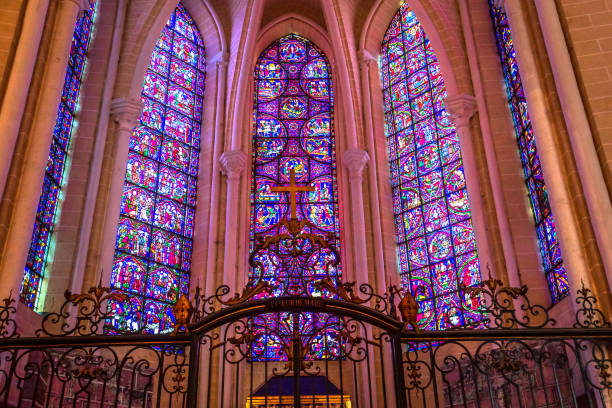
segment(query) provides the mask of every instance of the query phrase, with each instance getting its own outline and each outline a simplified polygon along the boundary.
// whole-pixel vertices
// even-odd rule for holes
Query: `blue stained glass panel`
[[[568,295],[569,290],[567,276],[560,250],[554,219],[550,206],[546,186],[544,181],[536,147],[531,121],[526,102],[507,16],[503,9],[494,5],[492,1],[489,1],[491,16],[496,36],[498,51],[503,70],[510,110],[513,118],[521,161],[527,186],[527,190],[535,222],[543,267],[553,302],[556,302]]]
[[[39,202],[23,279],[20,294],[20,300],[33,310],[37,308],[42,283],[49,255],[49,249],[56,220],[59,216],[60,208],[60,202],[59,197],[66,173],[66,164],[70,143],[86,61],[96,10],[96,0],[88,0],[89,7],[78,17],[73,35],[66,74],[54,130],[40,198]]]
[[[126,305],[113,307],[124,311],[107,323],[106,332],[140,331],[151,333],[167,331],[173,324],[172,306],[181,294],[188,292],[193,230],[193,219],[197,182],[197,163],[199,154],[200,122],[204,88],[195,86],[205,79],[203,42],[196,26],[183,5],[179,3],[156,44],[144,81],[141,97],[144,103],[144,110],[130,140],[130,150],[127,167],[111,284],[114,289],[129,294],[130,300]]]
[[[414,12],[405,2],[394,16],[384,37],[381,49],[380,67],[383,90],[386,136],[390,163],[399,268],[404,289],[409,290],[418,301],[420,308],[418,323],[422,329],[443,329],[456,326],[477,326],[482,319],[479,308],[459,290],[459,282],[471,286],[479,283],[481,279],[462,164],[458,138],[445,110],[446,91],[435,53]]]
[[[312,233],[326,235],[331,233],[339,249],[340,241],[336,174],[335,141],[333,130],[333,93],[330,65],[322,52],[308,40],[296,35],[289,35],[274,42],[259,57],[255,71],[255,94],[251,213],[251,248],[256,241],[283,232],[276,224],[284,217],[289,218],[289,196],[285,193],[272,193],[270,187],[289,185],[291,169],[295,172],[296,183],[315,187],[314,192],[298,193],[297,219],[308,219],[314,226]],[[289,261],[280,258],[289,255],[289,250],[280,243],[271,251],[259,252],[256,256],[262,267],[251,269],[251,278],[264,279],[286,291],[292,281],[305,282],[302,275],[299,279],[296,274],[309,274],[308,281],[322,279],[328,275],[324,268],[334,256],[322,249],[305,258],[292,260],[308,267],[291,268]],[[287,360],[281,345],[290,338],[293,317],[287,313],[255,319],[259,334],[253,357],[259,360]],[[308,358],[317,359],[338,355],[338,337],[333,335],[341,325],[337,318],[322,314],[304,313],[300,315],[299,327],[305,338],[315,336]],[[340,268],[332,267],[329,275],[340,278]],[[307,293],[319,295],[313,287],[303,288]]]

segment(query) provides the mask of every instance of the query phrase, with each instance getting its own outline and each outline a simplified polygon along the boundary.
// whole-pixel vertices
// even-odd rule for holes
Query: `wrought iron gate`
[[[61,311],[44,316],[41,329],[34,330],[16,325],[14,301],[6,299],[0,310],[0,407],[404,407],[610,407],[611,371],[610,350],[612,331],[588,289],[578,290],[579,309],[574,327],[557,329],[548,309],[529,303],[525,288],[507,288],[491,278],[477,288],[462,288],[481,299],[483,314],[482,328],[423,331],[414,330],[410,297],[401,297],[396,288],[377,296],[367,284],[355,291],[350,283],[335,286],[319,281],[326,289],[327,297],[284,296],[279,298],[258,297],[269,289],[266,284],[248,285],[240,295],[229,296],[229,287],[222,286],[212,297],[198,296],[192,306],[184,296],[175,309],[177,326],[172,334],[127,334],[119,336],[101,336],[104,324],[113,318],[105,303],[122,300],[105,288],[94,288],[86,295],[68,295]],[[316,333],[308,332],[309,319],[317,313],[327,320]],[[279,334],[266,325],[275,316],[281,316],[287,330]]]
[[[220,286],[212,296],[204,296],[198,288],[191,302],[184,294],[173,307],[174,333],[154,334],[145,326],[136,334],[133,327],[122,327],[122,335],[110,335],[117,329],[118,315],[129,312],[120,307],[128,302],[127,296],[99,286],[80,296],[66,292],[66,300],[58,312],[45,314],[37,331],[23,322],[23,314],[16,313],[15,300],[8,298],[0,308],[0,407],[86,407],[99,408],[122,407],[237,407],[260,408],[300,407],[321,408],[420,407],[610,407],[612,330],[588,288],[578,289],[576,318],[573,327],[557,328],[548,308],[529,303],[527,288],[505,288],[500,280],[489,279],[474,287],[460,287],[461,293],[478,306],[479,317],[468,322],[472,327],[449,327],[441,331],[418,331],[419,305],[411,294],[391,285],[384,294],[377,294],[370,285],[342,282],[337,269],[340,257],[334,248],[334,238],[318,234],[315,225],[294,217],[278,222],[278,235],[259,238],[250,257],[251,279],[242,292],[232,295],[229,286]],[[288,274],[273,284],[266,270],[283,264]]]

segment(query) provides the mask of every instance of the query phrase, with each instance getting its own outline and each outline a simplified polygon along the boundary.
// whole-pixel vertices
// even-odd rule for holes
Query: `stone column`
[[[515,287],[521,286],[516,260],[516,256],[507,214],[506,204],[504,199],[500,174],[498,168],[495,150],[491,132],[489,117],[481,74],[479,61],[475,43],[467,0],[458,0],[459,9],[462,23],[463,34],[467,52],[470,70],[476,101],[480,126],[483,137],[483,143],[491,185],[492,194],[496,211],[496,215],[509,285]],[[494,271],[496,277],[501,278],[503,271]]]
[[[40,41],[49,4],[49,0],[37,0],[28,2],[23,21],[23,25],[4,96],[4,102],[0,110],[0,143],[3,147],[0,152],[0,195],[4,190],[7,176],[9,171],[14,148],[31,84],[31,79],[39,49]]]
[[[350,149],[345,151],[342,157],[342,164],[348,170],[349,176],[350,202],[354,252],[354,275],[351,279],[356,279],[358,285],[362,283],[370,283],[368,274],[367,253],[362,185],[363,181],[363,171],[369,159],[369,155],[366,151],[359,149]]]
[[[356,280],[357,283],[356,288],[363,283],[367,283],[376,286],[374,282],[369,281],[365,224],[362,182],[363,184],[363,171],[369,160],[369,156],[366,151],[359,149],[347,149],[342,156],[342,165],[348,170],[349,176],[350,201],[354,262],[353,266],[354,270],[354,275],[350,278],[344,277],[344,281]],[[363,390],[370,390],[373,396],[377,396],[376,386],[375,382],[368,382],[368,378],[375,378],[376,373],[374,369],[373,365],[361,365],[359,370],[360,378],[360,384]],[[366,326],[365,333],[361,334],[366,338],[371,339],[373,334],[371,326]],[[367,405],[366,401],[367,397],[365,394],[357,398],[362,398],[362,403]],[[367,344],[368,349],[368,353],[375,353],[374,349]]]
[[[37,97],[36,111],[28,137],[29,141],[23,162],[18,189],[14,197],[4,197],[4,199],[12,199],[15,203],[6,234],[0,279],[0,287],[3,292],[3,296],[12,290],[14,294],[18,294],[23,276],[34,224],[36,211],[40,196],[55,123],[66,71],[75,23],[79,12],[86,7],[86,2],[75,0],[60,0],[58,7],[49,55],[46,61],[43,85]],[[2,159],[0,167],[6,164],[5,157],[0,157]]]
[[[606,186],[602,169],[595,147],[591,130],[576,78],[555,2],[548,0],[535,0],[538,15],[556,86],[563,112],[582,187],[590,216],[592,225],[608,280],[608,286],[612,285],[612,207],[609,193]]]
[[[221,176],[219,169],[221,156],[224,142],[223,138],[223,134],[226,88],[227,77],[228,55],[223,53],[220,58],[216,63],[216,81],[217,91],[215,113],[215,132],[213,140],[212,169],[212,177],[210,190],[209,231],[207,243],[207,253],[206,266],[204,282],[204,293],[208,294],[213,293],[216,287],[216,278],[215,274],[217,259],[216,255],[217,243],[217,238],[219,226],[218,217],[220,201],[219,199],[220,181]]]
[[[238,235],[239,217],[240,181],[242,172],[246,169],[247,161],[247,157],[245,153],[240,150],[231,150],[223,153],[220,158],[221,172],[226,176],[227,188],[227,197],[225,231],[225,241],[224,262],[223,283],[228,285],[234,290],[239,292],[241,288],[234,287],[238,281],[236,274],[238,260],[237,259]]]
[[[372,66],[378,77],[378,68],[376,59],[363,49],[359,54],[361,86],[363,91],[362,101],[364,121],[364,128],[366,147],[372,161],[372,165],[368,166],[368,177],[370,181],[369,188],[369,199],[371,212],[373,235],[373,247],[376,282],[376,289],[379,293],[383,293],[386,289],[387,278],[384,260],[384,246],[383,248],[381,205],[379,192],[377,164],[378,164],[375,137],[374,122],[372,107],[372,98],[371,91],[372,87],[371,78]],[[381,125],[380,130],[384,129]]]
[[[93,152],[89,169],[87,192],[85,197],[86,201],[84,208],[80,226],[78,246],[73,268],[71,288],[72,293],[80,293],[84,280],[94,278],[85,276],[85,271],[92,229],[104,159],[107,141],[108,129],[113,93],[115,85],[121,47],[121,39],[123,35],[126,13],[129,0],[118,0],[117,13],[115,19],[112,41],[107,70],[100,108],[99,118],[96,130]],[[133,109],[140,111],[137,102]]]
[[[561,247],[564,264],[568,275],[572,308],[576,307],[574,300],[582,279],[585,286],[595,290],[603,304],[602,309],[606,310],[607,304],[608,288],[603,288],[603,285],[593,286],[595,282],[588,272],[590,267],[586,262],[578,234],[579,227],[573,212],[571,195],[564,181],[564,171],[561,165],[562,160],[556,149],[556,142],[553,129],[551,125],[552,119],[547,108],[545,91],[538,75],[538,69],[535,59],[527,24],[524,17],[522,8],[519,0],[506,0],[502,2],[508,15],[508,19],[517,55],[517,60],[527,101],[539,156],[545,180],[559,240]],[[606,299],[601,298],[605,292]]]
[[[472,137],[472,132],[470,124],[470,120],[476,111],[476,99],[471,95],[464,94],[453,97],[449,97],[446,102],[446,110],[449,114],[451,121],[455,124],[457,133],[460,143],[464,172],[465,182],[469,200],[470,212],[476,241],[481,268],[491,264],[491,255],[486,224],[485,211],[482,198],[482,192]]]
[[[120,98],[112,100],[110,110],[111,118],[117,123],[116,134],[112,159],[112,167],[108,189],[107,202],[100,260],[102,285],[109,285],[111,275],[119,217],[129,150],[129,141],[142,110],[143,104],[139,99],[129,99]]]

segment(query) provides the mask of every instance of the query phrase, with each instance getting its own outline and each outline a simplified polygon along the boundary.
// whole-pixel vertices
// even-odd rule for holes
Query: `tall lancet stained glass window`
[[[537,233],[542,262],[553,302],[556,302],[568,294],[567,274],[564,266],[554,220],[550,205],[536,146],[534,135],[516,59],[516,54],[506,13],[499,7],[495,7],[492,1],[489,1],[497,42],[498,50],[501,61],[509,104],[515,128],[521,161],[526,180],[528,192]]]
[[[141,98],[145,108],[131,137],[111,281],[112,287],[129,295],[130,299],[123,312],[118,311],[108,331],[129,331],[162,332],[168,330],[173,323],[171,308],[181,294],[188,291],[191,262],[194,209],[196,202],[196,189],[205,70],[204,44],[201,36],[187,11],[179,4],[156,43],[145,78]]]
[[[458,137],[445,109],[444,102],[447,95],[440,67],[430,42],[417,18],[408,5],[404,4],[394,16],[383,39],[380,62],[385,112],[385,130],[387,138],[397,240],[398,262],[404,288],[410,289],[420,305],[418,323],[421,328],[433,330],[457,326],[476,326],[481,319],[478,300],[460,291],[459,283],[469,286],[479,283],[481,279]]]
[[[336,172],[335,141],[333,130],[333,93],[330,66],[323,52],[309,41],[296,35],[289,35],[278,40],[267,48],[258,59],[255,71],[255,93],[251,212],[251,244],[287,230],[275,225],[283,218],[290,218],[289,193],[270,191],[273,186],[288,186],[291,182],[291,169],[295,174],[295,184],[313,187],[314,191],[297,193],[297,219],[310,221],[314,226],[310,232],[324,236],[331,235],[337,249],[340,243]],[[289,248],[282,241],[271,249],[257,254],[261,266],[250,271],[253,280],[264,279],[277,286],[275,294],[302,294],[321,295],[311,283],[328,275],[339,280],[340,272],[339,267],[326,268],[335,255],[328,251],[305,251],[308,255],[292,258]],[[262,359],[285,360],[281,345],[291,332],[291,319],[284,314],[259,323],[277,334],[261,335],[256,351]],[[314,335],[318,336],[313,343],[311,358],[323,358],[329,353],[331,330],[322,328],[333,326],[326,316],[318,314],[302,314],[300,326],[305,338]]]
[[[44,278],[45,269],[50,256],[53,230],[61,209],[61,191],[69,165],[69,155],[71,144],[71,136],[75,128],[75,116],[78,109],[81,85],[86,64],[87,54],[92,35],[96,6],[96,0],[88,0],[89,7],[83,14],[78,17],[73,35],[66,74],[52,139],[34,226],[19,299],[31,308],[36,309]]]

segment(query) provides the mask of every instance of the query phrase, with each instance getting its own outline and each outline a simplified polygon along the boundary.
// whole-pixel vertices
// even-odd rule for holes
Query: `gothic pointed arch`
[[[172,306],[180,296],[189,290],[195,211],[206,59],[202,37],[186,9],[180,2],[156,42],[145,76],[141,96],[144,107],[138,123],[131,137],[111,279],[111,287],[129,296],[127,304],[112,304],[116,316],[107,328],[108,332],[134,331],[164,332],[173,326]]]
[[[385,129],[389,157],[394,216],[397,240],[397,259],[403,287],[411,291],[419,303],[420,309],[418,323],[422,329],[443,329],[456,326],[477,326],[482,319],[478,311],[479,302],[460,290],[460,285],[471,286],[479,283],[481,278],[475,239],[472,224],[458,136],[445,108],[446,88],[439,63],[431,43],[412,9],[405,2],[393,17],[382,41],[380,63],[384,103]]]
[[[295,217],[311,222],[307,232],[330,237],[336,248],[340,248],[340,237],[333,107],[334,96],[330,65],[324,53],[306,38],[291,33],[275,41],[260,54],[255,67],[255,88],[251,210],[251,248],[268,237],[287,232],[279,221]],[[337,259],[336,254],[328,250],[308,251],[296,258],[291,257],[291,248],[285,247],[284,241],[280,241],[268,250],[259,252],[256,260],[259,266],[251,268],[250,275],[253,280],[265,280],[276,287],[275,293],[285,295],[309,293],[316,296],[318,291],[312,283],[331,275],[339,281],[341,273],[340,266],[331,266]],[[263,342],[265,346],[264,359],[286,360],[282,345],[287,328],[284,322],[287,316],[273,316],[266,322],[254,322],[266,329]],[[329,327],[333,326],[325,316],[318,314],[306,314],[305,318],[310,335],[320,332],[313,344],[311,351],[314,358],[324,357],[329,347]],[[312,191],[297,193],[296,214],[291,214],[290,193],[274,192],[272,187],[290,184],[310,187]]]

